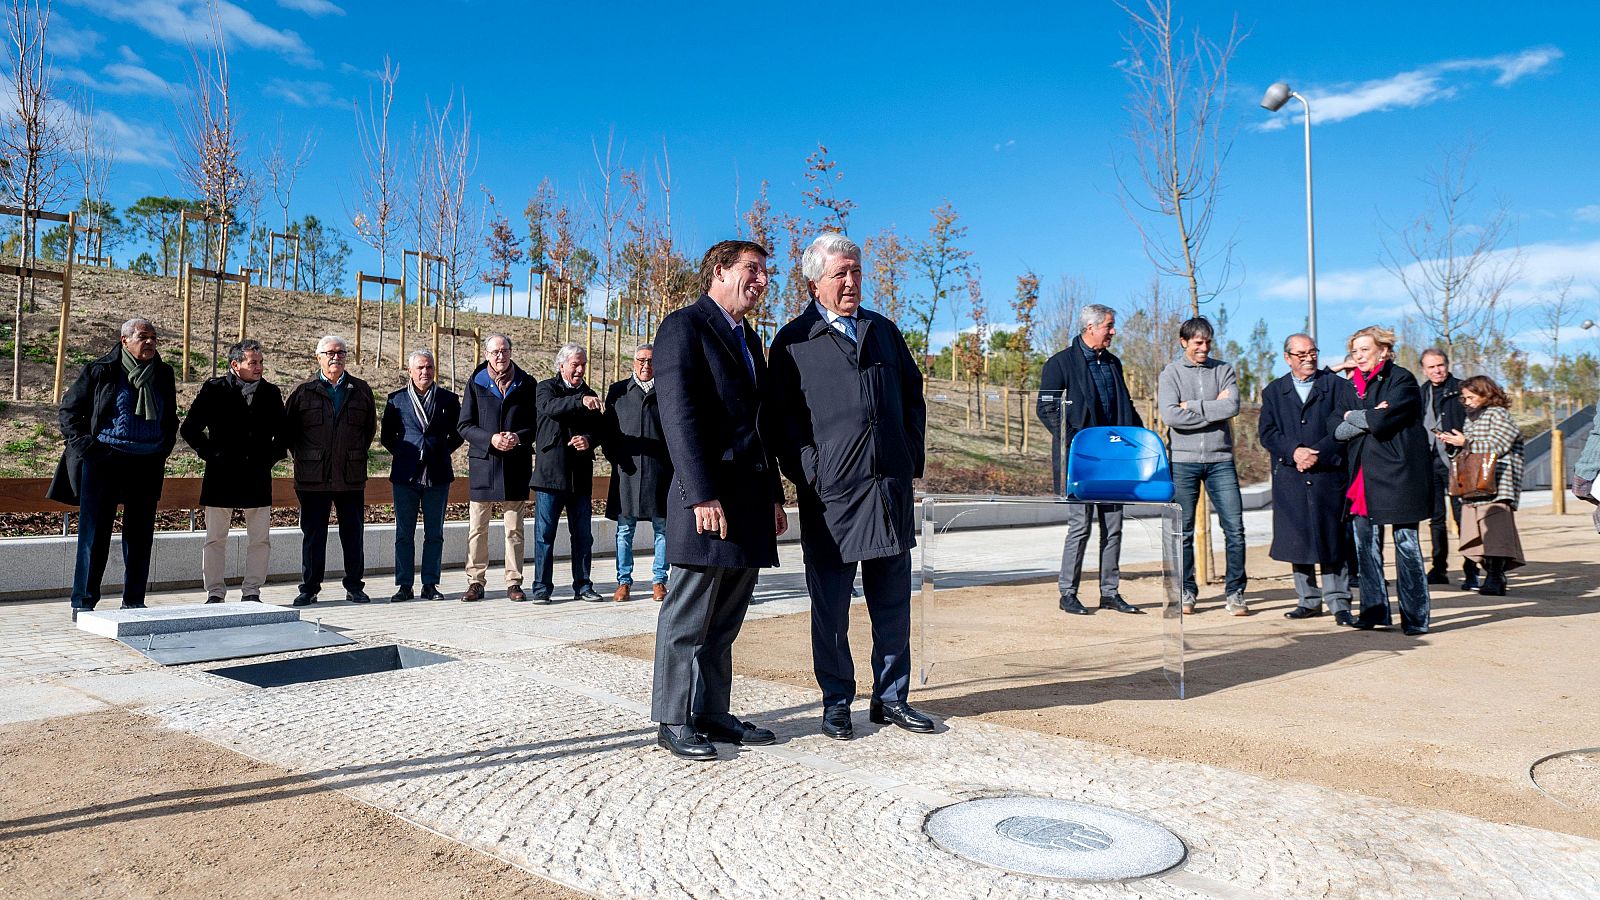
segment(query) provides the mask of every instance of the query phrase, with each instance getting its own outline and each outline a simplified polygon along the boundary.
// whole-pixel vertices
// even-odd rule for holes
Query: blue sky
[[[1048,287],[1065,274],[1083,278],[1103,302],[1126,310],[1152,271],[1120,203],[1112,158],[1125,150],[1124,15],[1112,2],[827,5],[419,3],[340,0],[259,0],[217,5],[228,32],[234,87],[247,143],[259,160],[281,125],[290,142],[312,129],[318,143],[291,210],[350,228],[346,207],[358,162],[351,102],[363,101],[386,53],[401,66],[393,128],[401,144],[429,102],[465,97],[480,142],[475,181],[494,192],[514,221],[540,179],[549,176],[570,199],[595,188],[591,142],[613,130],[630,166],[651,167],[664,142],[672,154],[674,232],[692,254],[735,232],[735,177],[745,206],[766,178],[776,207],[799,213],[804,159],[823,141],[840,167],[842,192],[858,204],[849,229],[859,239],[893,223],[904,237],[925,234],[932,208],[948,197],[962,216],[994,319],[1003,320],[1019,272],[1031,267]],[[1228,109],[1235,135],[1214,236],[1235,241],[1236,286],[1224,295],[1239,338],[1261,317],[1278,340],[1304,321],[1303,143],[1297,119],[1256,107],[1267,84],[1285,79],[1313,102],[1321,329],[1324,345],[1372,320],[1394,324],[1409,305],[1397,281],[1380,267],[1382,223],[1401,224],[1427,207],[1426,174],[1450,148],[1472,143],[1482,211],[1502,201],[1513,215],[1524,260],[1516,300],[1531,303],[1563,277],[1572,277],[1583,317],[1600,318],[1600,177],[1596,173],[1600,71],[1593,53],[1600,3],[1195,3],[1178,7],[1187,25],[1219,38],[1235,16],[1249,34],[1234,61]],[[204,33],[205,4],[196,0],[56,0],[52,42],[62,88],[88,87],[118,140],[112,199],[121,206],[146,193],[182,193],[172,147],[191,60],[186,41]],[[371,251],[359,246],[351,268],[376,268]]]

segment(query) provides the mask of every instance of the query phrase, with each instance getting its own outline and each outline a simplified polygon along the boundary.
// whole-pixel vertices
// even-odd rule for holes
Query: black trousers
[[[296,491],[300,504],[300,526],[302,533],[302,580],[299,589],[302,594],[317,595],[320,591],[326,568],[326,551],[330,510],[337,510],[339,535],[344,566],[343,586],[350,592],[364,589],[364,491]]]
[[[907,699],[911,667],[910,640],[910,551],[894,556],[840,564],[818,563],[808,556],[805,563],[806,580],[812,608],[812,643],[815,674],[822,692],[824,706],[852,702],[856,697],[855,671],[848,640],[851,589],[858,565],[862,570],[864,594],[871,624],[873,685],[871,699],[883,701],[903,701]]]
[[[101,589],[118,504],[124,508],[121,536],[124,572],[123,605],[140,606],[144,604],[150,568],[156,507],[162,488],[165,458],[156,455],[140,456],[109,449],[107,455],[83,460],[80,476],[80,501],[76,559],[71,607],[92,610],[101,598]]]
[[[652,697],[652,720],[664,724],[690,724],[698,720],[722,720],[729,715],[732,674],[732,646],[740,630],[757,580],[758,568],[673,566],[671,586],[658,615]]]
[[[1450,474],[1448,467],[1436,457],[1432,461],[1431,495],[1432,507],[1430,523],[1431,555],[1429,571],[1435,573],[1446,573],[1449,569],[1449,538],[1446,511],[1447,505],[1459,531],[1462,504],[1459,498],[1447,496]],[[1463,572],[1469,576],[1477,575],[1478,567],[1473,560],[1463,558]]]

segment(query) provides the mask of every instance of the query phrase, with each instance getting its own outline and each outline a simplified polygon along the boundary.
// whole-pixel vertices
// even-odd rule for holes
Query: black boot
[[[1463,574],[1462,591],[1477,591],[1481,586],[1478,563],[1471,559],[1466,559],[1463,563]]]
[[[1505,596],[1507,592],[1507,584],[1505,579],[1506,559],[1501,557],[1486,557],[1484,563],[1486,574],[1483,584],[1479,591],[1480,595],[1491,596]]]

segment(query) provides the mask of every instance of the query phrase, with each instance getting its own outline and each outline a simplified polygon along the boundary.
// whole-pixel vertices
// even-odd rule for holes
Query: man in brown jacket
[[[302,579],[294,607],[316,603],[325,571],[327,534],[330,510],[336,510],[344,565],[343,583],[350,603],[370,602],[364,590],[364,488],[367,477],[368,452],[377,428],[375,401],[369,385],[346,371],[347,342],[339,336],[329,335],[319,339],[317,351],[319,370],[313,377],[294,388],[286,403],[283,446],[293,456],[295,488],[301,505],[300,522],[302,533]]]

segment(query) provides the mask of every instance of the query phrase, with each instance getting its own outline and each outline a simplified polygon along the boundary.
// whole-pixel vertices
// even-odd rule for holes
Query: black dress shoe
[[[1323,616],[1324,612],[1321,607],[1313,608],[1298,606],[1294,609],[1284,613],[1284,617],[1290,619],[1304,619]]]
[[[1354,618],[1350,612],[1339,612],[1335,614],[1335,624],[1342,627],[1354,627],[1355,623]]]
[[[869,708],[869,718],[871,722],[878,724],[892,723],[903,729],[918,733],[931,733],[935,731],[935,725],[932,719],[914,709],[905,701],[873,701]]]
[[[365,604],[370,603],[370,597],[362,590],[355,590],[353,591],[348,591],[345,599],[349,602],[359,604]]]
[[[1092,611],[1083,606],[1079,600],[1074,596],[1066,595],[1061,595],[1059,602],[1059,608],[1064,612],[1080,615],[1091,615]]]
[[[1403,626],[1403,633],[1407,636],[1420,636],[1428,634],[1428,629],[1426,628],[1413,626]]]
[[[1144,611],[1126,601],[1119,594],[1109,597],[1102,597],[1098,608],[1105,610],[1110,610],[1121,613],[1136,614],[1144,614]]]
[[[539,588],[535,588],[531,595],[528,597],[533,603],[543,605],[551,605],[553,601],[550,591]]]
[[[1358,619],[1352,622],[1351,628],[1352,627],[1359,630],[1371,630],[1377,627],[1379,623],[1370,621],[1366,621]]]
[[[262,602],[259,594],[253,594],[249,595],[246,595],[241,598],[241,602],[251,602],[260,603]]]
[[[1427,583],[1430,585],[1449,585],[1450,581],[1448,573],[1444,571],[1435,570],[1427,572]]]
[[[205,601],[205,604],[218,604],[223,603],[224,599],[222,595],[209,595]]]
[[[411,601],[414,596],[412,588],[408,585],[404,585],[399,587],[395,593],[390,597],[390,603]]]
[[[121,604],[120,609],[142,609],[147,608],[145,603],[140,603],[132,604],[128,603]]]
[[[696,761],[709,761],[717,758],[717,752],[714,746],[709,742],[691,726],[662,724],[658,728],[657,745],[668,750],[677,757]]]
[[[696,723],[695,728],[709,740],[746,745],[764,745],[776,743],[776,735],[770,730],[756,726],[752,723],[740,721],[729,716],[726,721],[717,721],[703,720]]]
[[[302,607],[311,605],[318,602],[318,598],[316,594],[300,593],[294,599],[291,605],[295,607]]]
[[[853,736],[853,727],[849,703],[836,703],[825,708],[823,713],[822,732],[831,738],[838,740],[850,740]]]
[[[440,591],[436,585],[429,585],[425,584],[420,595],[421,599],[429,601],[447,599],[445,595]]]

